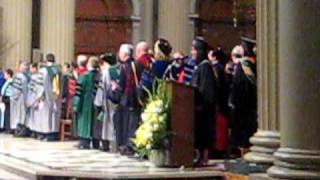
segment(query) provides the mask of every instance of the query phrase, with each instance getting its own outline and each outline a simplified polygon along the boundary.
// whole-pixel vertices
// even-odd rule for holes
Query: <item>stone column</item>
[[[156,1],[154,0],[144,0],[143,3],[143,12],[142,20],[141,18],[143,29],[142,27],[143,35],[143,39],[151,45],[155,44],[154,43],[155,34],[155,30],[157,27],[155,13]]]
[[[70,62],[74,59],[74,49],[75,43],[74,45],[75,13],[75,0],[59,1],[61,0],[41,0],[41,19],[40,48],[44,54],[51,53],[55,54],[57,63]]]
[[[193,42],[191,41],[195,38],[196,34],[196,26],[198,25],[199,17],[198,9],[197,4],[198,1],[196,0],[190,0],[190,4],[189,21],[189,34],[190,32],[189,38],[189,42]]]
[[[22,60],[30,61],[31,57],[32,22],[32,0],[1,0],[0,3],[2,9],[1,36],[1,47],[0,51],[1,59],[1,66],[4,68],[14,68],[19,61]]]
[[[281,131],[281,147],[275,154],[276,159],[273,166],[268,171],[269,176],[281,179],[320,179],[320,142],[319,138],[320,126],[320,57],[319,49],[320,45],[320,15],[319,11],[320,7],[320,0],[278,0],[279,40],[279,112]]]
[[[249,140],[253,145],[250,149],[251,152],[246,154],[244,158],[248,161],[251,162],[268,165],[272,165],[274,160],[273,153],[277,150],[280,145],[279,125],[278,98],[278,64],[279,60],[278,47],[278,29],[277,20],[278,16],[277,11],[277,0],[256,0],[257,24],[257,48],[258,88],[258,119],[259,131]]]
[[[141,17],[141,10],[142,2],[138,0],[132,0],[133,10],[133,14],[131,15],[132,25],[132,43],[135,45],[140,41],[142,40],[142,34]]]
[[[168,39],[172,45],[174,50],[178,50],[188,54],[191,44],[189,36],[192,35],[190,30],[189,19],[190,4],[190,0],[159,0],[159,4],[158,9],[159,13],[158,22],[158,36],[164,38]]]

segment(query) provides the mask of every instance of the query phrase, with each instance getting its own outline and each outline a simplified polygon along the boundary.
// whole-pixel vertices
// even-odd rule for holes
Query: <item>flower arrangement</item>
[[[132,141],[135,146],[136,150],[140,156],[147,156],[151,150],[163,150],[167,149],[168,143],[168,137],[170,133],[169,130],[169,118],[170,120],[169,113],[170,110],[169,105],[169,99],[167,93],[166,83],[164,80],[160,80],[156,79],[153,85],[152,92],[146,89],[145,89],[148,94],[148,99],[144,110],[141,116],[142,122],[138,129],[137,129],[135,137]]]

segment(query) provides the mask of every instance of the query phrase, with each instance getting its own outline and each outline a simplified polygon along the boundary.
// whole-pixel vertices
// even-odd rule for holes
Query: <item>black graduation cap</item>
[[[256,40],[251,39],[247,37],[241,37],[241,45],[244,49],[244,55],[247,56],[251,57],[255,57],[256,55],[254,51],[254,49],[256,45]]]
[[[115,64],[117,61],[116,56],[112,53],[108,53],[108,52],[100,56],[101,59],[106,62],[110,64],[111,65]]]
[[[207,50],[208,49],[208,45],[202,37],[197,37],[192,41],[192,45],[195,49],[200,50],[205,50],[203,49]]]

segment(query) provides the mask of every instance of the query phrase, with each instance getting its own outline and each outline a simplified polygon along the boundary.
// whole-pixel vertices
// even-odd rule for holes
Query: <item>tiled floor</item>
[[[4,135],[0,135],[0,155],[4,156],[4,158],[9,158],[11,165],[21,169],[32,170],[35,174],[39,175],[71,177],[111,177],[115,178],[134,177],[147,177],[151,178],[156,177],[215,177],[222,176],[222,173],[213,168],[197,169],[183,169],[161,168],[157,168],[147,161],[141,161],[116,154],[109,153],[93,150],[79,150],[75,148],[76,142],[42,142],[27,138],[13,138],[12,136]],[[8,160],[2,160],[1,163],[6,163]]]

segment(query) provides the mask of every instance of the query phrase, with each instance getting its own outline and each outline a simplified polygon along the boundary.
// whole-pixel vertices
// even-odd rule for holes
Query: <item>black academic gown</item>
[[[131,141],[129,140],[135,136],[135,132],[138,127],[140,119],[141,106],[138,101],[138,89],[135,83],[133,71],[132,66],[133,59],[129,59],[124,63],[120,66],[119,89],[121,95],[118,108],[115,114],[115,121],[118,121],[116,130],[117,136],[117,142],[119,146],[131,146]],[[140,63],[135,62],[134,65],[135,65],[137,78],[140,79],[143,69]]]
[[[205,60],[199,64],[198,67],[194,73],[191,82],[192,86],[195,88],[196,108],[195,117],[196,115],[195,122],[195,147],[200,150],[210,149],[214,146],[215,128],[215,109],[216,99],[217,87],[214,75],[211,64],[208,60]]]
[[[236,65],[235,74],[233,81],[233,84],[230,95],[230,101],[232,108],[232,119],[231,123],[232,139],[232,145],[235,147],[241,147],[246,148],[250,147],[249,139],[257,130],[257,96],[256,73],[256,64],[251,62],[247,60],[242,60],[242,62]]]

